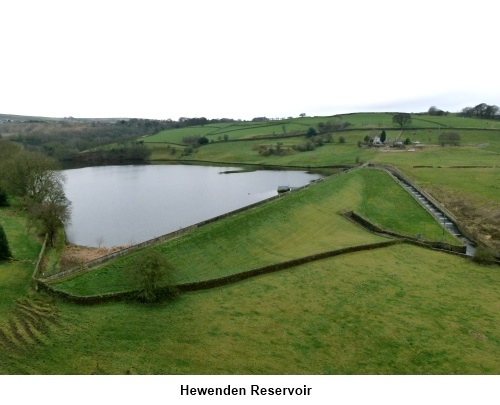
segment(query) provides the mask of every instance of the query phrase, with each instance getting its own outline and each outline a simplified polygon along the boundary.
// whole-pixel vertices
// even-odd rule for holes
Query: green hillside
[[[498,301],[500,281],[497,265],[480,265],[469,259],[405,243],[327,258],[212,289],[186,293],[176,299],[151,306],[128,301],[90,306],[76,305],[30,289],[31,278],[43,239],[16,201],[13,206],[0,208],[0,218],[14,258],[0,263],[0,374],[486,374],[500,373],[500,346]],[[306,117],[275,121],[223,123],[167,130],[136,139],[152,149],[152,163],[222,163],[315,168],[346,166],[358,169],[325,180],[153,247],[174,265],[176,283],[205,281],[342,248],[389,240],[374,234],[339,215],[352,210],[385,230],[415,237],[422,234],[426,240],[459,244],[384,171],[361,166],[365,164],[394,165],[452,212],[467,231],[484,244],[500,252],[500,121],[446,116],[413,115],[411,124],[402,128],[392,123],[392,113],[367,113],[328,117]],[[145,252],[138,251],[76,276],[52,283],[54,289],[82,297],[135,289],[128,274],[135,258]],[[327,134],[307,135],[308,129],[330,121],[344,128]],[[459,144],[442,146],[443,132],[458,133]],[[387,136],[386,145],[374,147],[366,140],[381,135],[383,129]],[[196,146],[185,144],[188,137],[206,137],[209,143]],[[59,255],[52,249],[45,264],[52,266]],[[403,146],[388,146],[397,141],[409,141]],[[314,141],[318,143],[306,152],[304,146]]]

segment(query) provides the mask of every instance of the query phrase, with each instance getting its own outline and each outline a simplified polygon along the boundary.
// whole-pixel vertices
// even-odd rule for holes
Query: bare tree
[[[439,135],[438,140],[441,145],[444,146],[447,144],[457,146],[460,144],[460,137],[459,133],[455,132],[444,132]]]
[[[29,199],[28,208],[31,218],[40,225],[43,232],[48,234],[49,241],[50,245],[54,246],[54,240],[57,230],[69,223],[71,216],[71,202],[66,198],[63,187],[64,177],[58,173],[52,172],[47,172],[47,176],[43,176],[43,181],[37,185],[38,188],[34,198]]]
[[[411,115],[408,113],[398,113],[393,116],[392,121],[394,123],[396,123],[402,127],[407,124],[409,124],[412,122]]]

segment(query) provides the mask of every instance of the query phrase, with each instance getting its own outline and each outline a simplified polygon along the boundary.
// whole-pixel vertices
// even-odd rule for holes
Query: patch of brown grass
[[[123,249],[123,247],[109,247],[111,248],[103,247],[91,247],[72,245],[67,245],[62,255],[60,263],[61,265],[61,269],[65,270],[78,265],[94,260],[112,253],[117,251]]]
[[[470,234],[496,251],[500,252],[500,204],[489,200],[480,200],[464,193],[457,193],[450,191],[443,187],[436,186],[427,188],[431,194],[447,208],[451,212]]]

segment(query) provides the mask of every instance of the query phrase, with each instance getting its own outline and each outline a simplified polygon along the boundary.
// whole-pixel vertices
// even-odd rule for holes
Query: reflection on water
[[[235,167],[188,166],[179,165],[137,165],[133,166],[104,166],[65,170],[66,179],[65,191],[68,198],[72,203],[72,216],[71,223],[67,228],[67,238],[72,243],[88,246],[118,246],[138,243],[202,221],[251,204],[276,195],[278,186],[287,186],[296,187],[304,185],[321,176],[300,171],[286,171],[264,170],[247,172]]]

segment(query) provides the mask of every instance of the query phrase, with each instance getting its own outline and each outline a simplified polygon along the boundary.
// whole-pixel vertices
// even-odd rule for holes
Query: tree
[[[310,138],[316,135],[317,133],[316,129],[312,127],[309,127],[306,133],[306,137],[309,138]]]
[[[491,119],[495,119],[495,118],[498,114],[500,109],[498,106],[494,105],[489,105],[485,108],[485,112],[484,113],[486,118]]]
[[[209,141],[207,137],[203,137],[199,138],[197,142],[201,145],[205,145],[209,143]]]
[[[25,197],[36,198],[37,191],[41,191],[40,184],[44,182],[43,178],[46,176],[48,171],[52,171],[58,168],[57,161],[40,153],[22,150],[9,157],[2,168],[4,185],[7,191],[14,195]]]
[[[473,116],[473,112],[471,107],[466,107],[462,109],[460,115],[464,117],[471,117]]]
[[[392,122],[397,124],[401,126],[402,127],[407,124],[409,124],[412,122],[411,115],[408,113],[398,113],[394,115],[392,119]]]
[[[481,103],[473,107],[466,107],[462,109],[460,115],[464,117],[474,117],[488,119],[495,119],[499,113],[500,107],[493,105],[489,105],[485,103]]]
[[[340,136],[339,139],[339,143],[343,143],[342,144],[346,142],[346,138],[344,136]]]
[[[434,116],[439,116],[446,115],[446,114],[443,110],[436,108],[438,107],[432,106],[431,106],[428,111],[428,114]]]
[[[151,249],[139,255],[133,264],[131,271],[132,281],[137,291],[136,296],[139,301],[149,303],[158,302],[165,298],[174,298],[177,294],[177,290],[173,284],[173,276],[174,269],[163,254],[157,250]]]
[[[306,113],[303,113],[299,114],[299,117],[304,118],[306,115]]]
[[[383,130],[380,136],[380,141],[383,143],[385,143],[386,139],[386,134],[385,130]]]
[[[71,211],[71,202],[66,198],[63,187],[64,177],[59,173],[48,171],[40,184],[36,185],[39,187],[36,194],[28,200],[28,210],[31,218],[40,225],[42,231],[48,235],[48,240],[50,245],[54,246],[54,238],[58,229],[62,227],[70,221]]]
[[[455,132],[444,132],[439,135],[438,140],[441,145],[444,146],[447,144],[458,146],[460,143],[460,137],[459,133]]]
[[[0,261],[8,259],[12,257],[12,256],[8,243],[8,241],[3,228],[1,224],[0,225]]]

